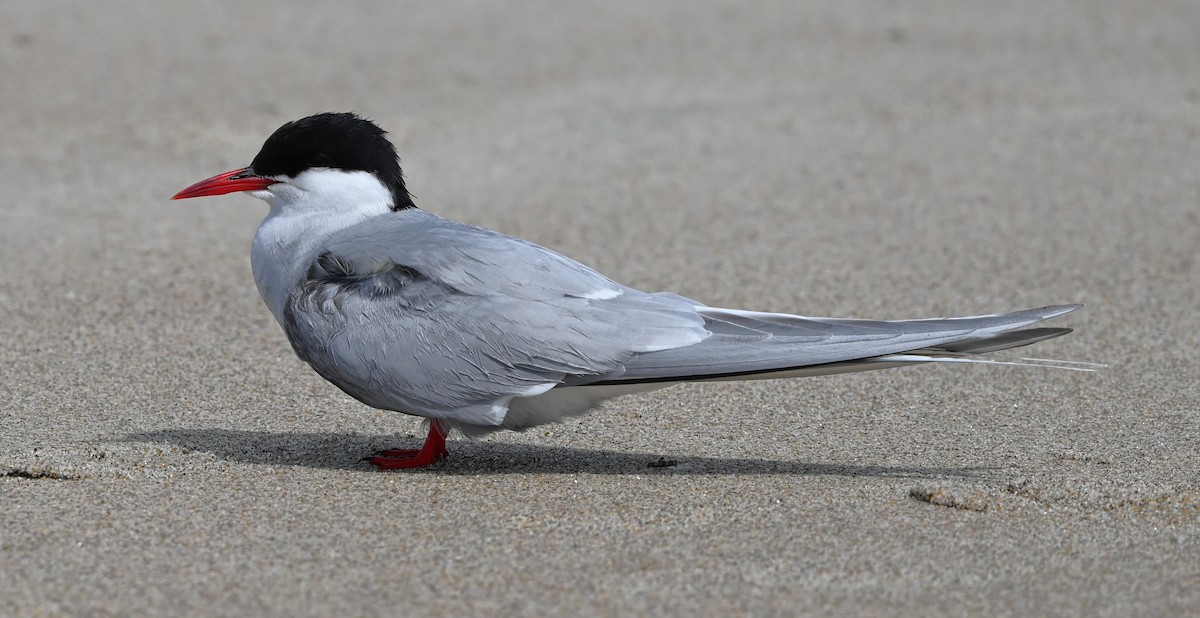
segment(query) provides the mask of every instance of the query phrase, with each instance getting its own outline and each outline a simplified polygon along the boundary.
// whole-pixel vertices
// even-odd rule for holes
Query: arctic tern
[[[584,414],[606,399],[692,381],[770,379],[820,375],[939,362],[1012,363],[979,358],[975,355],[1031,344],[1068,333],[1070,328],[1027,327],[1075,310],[1082,305],[1063,305],[969,317],[883,321],[811,317],[711,307],[669,292],[649,293],[621,285],[580,263],[538,245],[483,228],[451,221],[417,208],[405,185],[396,151],[377,124],[351,113],[322,113],[284,124],[269,137],[250,165],[199,182],[174,195],[173,200],[243,191],[271,206],[252,241],[252,269],[259,294],[285,332],[296,354],[323,377],[367,406],[429,418],[428,437],[420,449],[382,451],[368,460],[381,469],[425,467],[446,456],[445,436],[452,430],[475,436],[501,429],[519,430]],[[1040,363],[1029,363],[1071,368],[1069,362]]]

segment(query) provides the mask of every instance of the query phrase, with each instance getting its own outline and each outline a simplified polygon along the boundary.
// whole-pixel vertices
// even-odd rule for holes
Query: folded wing
[[[956,318],[882,321],[810,317],[715,308],[669,293],[650,294],[619,285],[582,264],[531,243],[410,209],[340,231],[316,256],[305,280],[288,299],[284,326],[296,352],[320,374],[367,405],[456,422],[461,427],[517,429],[580,414],[607,398],[689,380],[764,379],[873,369],[919,362],[967,360],[971,355],[1019,346],[1065,334],[1069,329],[1027,327],[1074,310],[1079,305],[1064,305],[1000,314]]]

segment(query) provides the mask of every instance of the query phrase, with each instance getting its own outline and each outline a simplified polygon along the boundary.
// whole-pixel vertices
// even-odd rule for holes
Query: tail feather
[[[468,436],[482,435],[503,428],[518,430],[581,414],[609,398],[665,387],[679,382],[772,379],[825,375],[931,363],[968,363],[1047,367],[1090,372],[1104,365],[1028,358],[981,357],[977,355],[1020,347],[1067,334],[1068,328],[1025,327],[1075,310],[1081,305],[1064,305],[1008,313],[958,318],[882,321],[821,318],[697,307],[712,335],[699,343],[679,348],[635,355],[619,372],[598,376],[568,376],[561,386],[533,397],[514,397],[501,426],[480,426],[454,422],[454,426]]]
[[[1082,305],[1063,305],[999,314],[952,318],[882,321],[810,317],[703,307],[697,308],[713,335],[694,345],[638,355],[626,363],[622,373],[581,379],[573,384],[622,384],[720,380],[770,379],[877,369],[926,362],[983,362],[993,364],[1011,364],[1015,361],[977,359],[970,356],[1032,344],[1072,332],[1065,328],[1023,328],[1077,309]]]

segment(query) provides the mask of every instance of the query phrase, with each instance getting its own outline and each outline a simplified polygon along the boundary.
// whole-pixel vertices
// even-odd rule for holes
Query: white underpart
[[[369,172],[357,171],[350,172],[326,168],[311,168],[294,178],[272,177],[279,182],[265,189],[247,193],[270,204],[270,210],[258,229],[252,245],[251,257],[253,274],[261,296],[278,321],[283,325],[283,313],[288,294],[304,277],[323,240],[333,233],[369,218],[391,211],[393,196],[385,185]]]
[[[555,388],[535,396],[518,396],[509,398],[503,411],[495,421],[481,422],[475,419],[453,419],[461,422],[455,426],[467,436],[478,436],[502,429],[521,429],[560,421],[568,417],[579,416],[597,407],[605,400],[626,395],[651,391],[674,385],[674,382],[620,385],[584,386]]]
[[[567,417],[581,415],[593,409],[605,400],[626,395],[656,390],[673,385],[673,383],[643,383],[641,384],[566,387],[550,390],[540,396],[515,398],[510,402],[502,427],[516,429],[560,421]]]

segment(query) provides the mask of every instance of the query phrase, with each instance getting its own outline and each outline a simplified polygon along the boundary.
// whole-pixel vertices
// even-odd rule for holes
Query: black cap
[[[285,175],[293,178],[311,168],[321,167],[352,171],[364,171],[374,174],[393,194],[393,210],[416,207],[404,184],[399,158],[394,147],[386,138],[386,132],[372,122],[353,113],[325,112],[284,124],[269,137],[249,167],[256,175],[267,176]]]

